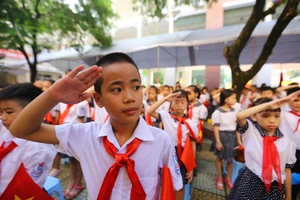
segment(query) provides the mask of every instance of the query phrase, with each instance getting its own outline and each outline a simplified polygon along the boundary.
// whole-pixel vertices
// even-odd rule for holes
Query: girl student
[[[149,109],[156,101],[157,103],[159,92],[158,88],[155,86],[153,85],[149,87],[148,91],[148,95],[147,100],[145,106],[145,110]],[[148,114],[146,114],[145,117],[146,117],[146,121],[148,125],[153,126],[160,128],[162,128],[161,124],[156,119],[152,117]],[[162,109],[161,106],[157,109],[160,110]]]
[[[191,182],[193,178],[193,170],[196,166],[195,158],[196,148],[196,143],[197,135],[195,134],[198,130],[197,128],[197,124],[195,123],[185,115],[185,110],[188,109],[188,104],[189,104],[187,92],[183,90],[175,90],[174,92],[163,98],[158,101],[150,107],[147,111],[150,115],[156,119],[161,121],[164,127],[164,130],[169,133],[172,138],[180,164],[180,172],[182,176],[183,180],[183,184],[187,184]],[[170,113],[164,110],[157,112],[157,110],[165,101],[171,101],[171,106],[172,112]]]
[[[199,143],[202,143],[203,134],[203,123],[204,121],[207,117],[208,112],[206,106],[205,106],[198,100],[200,96],[200,90],[197,86],[193,85],[191,85],[184,90],[188,93],[189,107],[188,117],[195,123],[197,124],[198,130],[198,136],[197,138]]]
[[[165,131],[147,125],[140,115],[142,108],[142,102],[143,96],[141,86],[141,78],[137,66],[129,56],[123,53],[111,53],[99,59],[96,65],[83,71],[83,65],[77,67],[57,82],[23,110],[11,126],[12,133],[19,137],[38,142],[55,144],[58,151],[75,157],[80,162],[85,179],[88,192],[89,200],[104,200],[109,199],[120,200],[139,199],[137,200],[173,199],[170,195],[174,195],[175,189],[176,200],[181,199],[179,190],[183,187],[182,180],[172,140]],[[110,118],[103,124],[93,122],[87,123],[69,123],[57,126],[41,124],[43,118],[47,112],[59,102],[63,102],[67,104],[74,104],[87,99],[90,95],[85,91],[93,85],[95,90],[94,99],[99,107],[105,107]],[[168,184],[163,184],[165,175],[170,179],[165,179]]]
[[[212,145],[215,151],[216,157],[217,155],[216,162],[217,175],[216,180],[216,188],[219,190],[223,190],[222,169],[222,164],[223,160],[227,161],[227,175],[224,181],[227,185],[230,190],[232,187],[232,183],[231,179],[233,166],[233,159],[236,153],[235,147],[237,146],[237,142],[236,121],[236,117],[237,111],[232,107],[236,102],[236,95],[234,91],[230,89],[223,89],[220,95],[220,107],[215,110],[212,115],[212,121],[215,138],[215,140]]]
[[[255,200],[266,199],[279,200],[286,199],[291,199],[291,169],[296,161],[295,153],[296,147],[293,141],[291,141],[287,135],[282,133],[278,127],[280,123],[280,118],[281,106],[296,99],[300,93],[300,90],[282,99],[274,100],[267,98],[261,98],[255,101],[252,107],[237,114],[238,130],[242,136],[242,138],[245,150],[245,168],[241,170],[230,193],[229,198],[235,200],[235,199],[242,200],[251,199]],[[247,119],[251,116],[251,120]]]

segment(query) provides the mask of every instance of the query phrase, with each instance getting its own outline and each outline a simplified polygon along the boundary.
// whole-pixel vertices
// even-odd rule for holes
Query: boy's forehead
[[[0,106],[2,109],[7,108],[11,108],[22,107],[17,100],[13,99],[9,99],[7,100],[0,100]]]

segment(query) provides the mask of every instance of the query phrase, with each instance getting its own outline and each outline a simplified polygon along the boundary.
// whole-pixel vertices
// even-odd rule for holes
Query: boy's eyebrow
[[[134,80],[133,78],[130,82],[132,83],[137,82],[141,83],[141,80],[140,80],[136,78]]]
[[[3,108],[0,110],[6,110],[4,111],[9,110],[13,110],[13,108],[11,107],[5,107],[7,108]]]

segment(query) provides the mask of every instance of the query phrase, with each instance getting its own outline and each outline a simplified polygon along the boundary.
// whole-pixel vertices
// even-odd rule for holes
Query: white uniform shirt
[[[49,174],[56,152],[54,146],[49,144],[45,144],[33,142],[17,138],[10,134],[11,133],[2,126],[1,131],[0,146],[4,141],[6,142],[4,148],[11,144],[11,142],[15,142],[18,146],[6,155],[1,162],[0,178],[0,195],[4,192],[8,185],[11,181],[22,163],[24,166],[27,172],[32,179],[37,184],[42,188]]]
[[[108,114],[105,108],[104,107],[100,108],[96,103],[95,106],[95,122],[103,124],[108,115]]]
[[[197,104],[193,105],[192,116],[192,121],[197,124],[199,123],[199,119],[200,120],[204,121],[207,117],[208,113],[206,106],[205,107],[202,103],[198,102]]]
[[[237,111],[233,108],[232,107],[230,111],[226,111],[219,107],[213,112],[212,117],[212,122],[213,126],[219,126],[219,131],[235,131],[236,129],[236,120]]]
[[[247,120],[247,124],[243,127],[239,128],[239,131],[241,134],[245,150],[245,163],[248,168],[259,177],[261,178],[262,174],[263,152],[263,138],[260,132],[254,125],[251,121]],[[280,163],[282,183],[286,178],[284,170],[286,167],[286,165],[291,165],[296,162],[295,151],[296,151],[295,144],[284,134],[283,137],[279,138],[274,142],[277,148],[280,159]],[[277,176],[273,168],[272,173],[272,181],[278,181]]]
[[[160,117],[164,127],[164,130],[169,133],[172,138],[174,147],[175,146],[177,146],[177,138],[178,122],[174,118],[173,119],[169,113],[163,110],[159,111]],[[182,147],[184,147],[187,137],[189,134],[189,130],[185,124],[182,124],[182,142],[181,140]],[[197,124],[192,121],[193,120],[187,119],[186,121],[190,126],[194,132],[194,133],[197,138],[198,132]]]
[[[296,132],[294,132],[298,124],[299,117],[289,112],[281,112],[281,119],[279,127],[283,134],[287,135],[295,144],[296,145],[296,149],[300,150],[300,124]]]
[[[135,161],[135,170],[147,196],[146,200],[154,200],[158,199],[160,188],[161,177],[160,172],[163,166],[169,167],[172,177],[174,187],[177,191],[183,187],[178,163],[174,147],[170,138],[166,132],[157,128],[148,126],[141,116],[139,122],[131,138],[121,147],[117,141],[113,131],[109,120],[103,124],[93,122],[84,124],[66,124],[55,127],[57,139],[61,142],[57,146],[58,151],[75,157],[81,164],[82,169],[86,182],[90,200],[96,200],[107,170],[115,163],[115,159],[107,153],[104,147],[102,137],[107,136],[107,138],[117,149],[117,153],[126,153],[127,146],[134,138],[138,138],[142,141],[134,154],[129,157]],[[120,170],[111,195],[111,200],[130,200],[131,183],[128,177],[125,165]]]
[[[249,94],[250,94],[249,92],[247,96],[246,96],[242,94],[240,97],[240,101],[239,102],[241,105],[241,110],[243,110],[248,109],[250,104],[251,104],[251,101],[249,99]]]
[[[209,100],[209,95],[203,94],[201,94],[199,100],[202,104],[203,103]]]
[[[161,106],[161,108],[167,112],[169,112],[170,108],[170,101],[165,101]]]
[[[88,108],[85,101],[83,101],[77,104],[73,104],[75,105],[71,106],[68,114],[65,118],[63,123],[77,123],[78,121],[78,117],[84,117],[86,122],[86,120],[88,111]],[[60,110],[61,116],[66,109],[68,104],[60,103]]]

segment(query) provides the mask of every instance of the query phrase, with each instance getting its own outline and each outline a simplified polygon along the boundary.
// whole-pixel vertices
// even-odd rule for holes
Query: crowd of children
[[[296,178],[300,171],[300,98],[300,88],[296,84],[275,89],[267,86],[258,89],[254,86],[244,88],[237,103],[237,94],[231,89],[214,88],[209,94],[208,88],[192,85],[182,88],[178,81],[174,87],[168,85],[143,87],[138,67],[130,57],[122,53],[112,53],[101,58],[95,65],[83,71],[84,66],[78,66],[63,78],[56,81],[45,81],[37,85],[41,90],[30,84],[18,84],[6,87],[0,93],[0,111],[2,123],[0,129],[2,143],[0,150],[8,148],[12,144],[16,144],[11,151],[1,162],[1,175],[0,194],[6,194],[6,189],[21,166],[25,168],[29,176],[41,188],[48,174],[56,177],[60,172],[60,158],[69,157],[72,181],[64,192],[66,199],[74,199],[83,189],[82,180],[84,176],[90,199],[159,199],[190,199],[193,177],[197,175],[197,150],[201,150],[205,121],[211,116],[214,137],[212,148],[216,156],[216,189],[224,190],[224,182],[230,190],[229,199],[250,200],[271,199],[295,199],[300,189],[300,184],[292,185],[292,173]],[[234,184],[231,179],[234,158],[238,148],[244,148],[245,167],[240,172]],[[226,162],[226,174],[224,181],[222,167]],[[4,166],[13,162],[14,166]],[[40,148],[37,155],[35,148]],[[15,169],[9,171],[7,167]],[[27,145],[30,150],[25,150]]]

